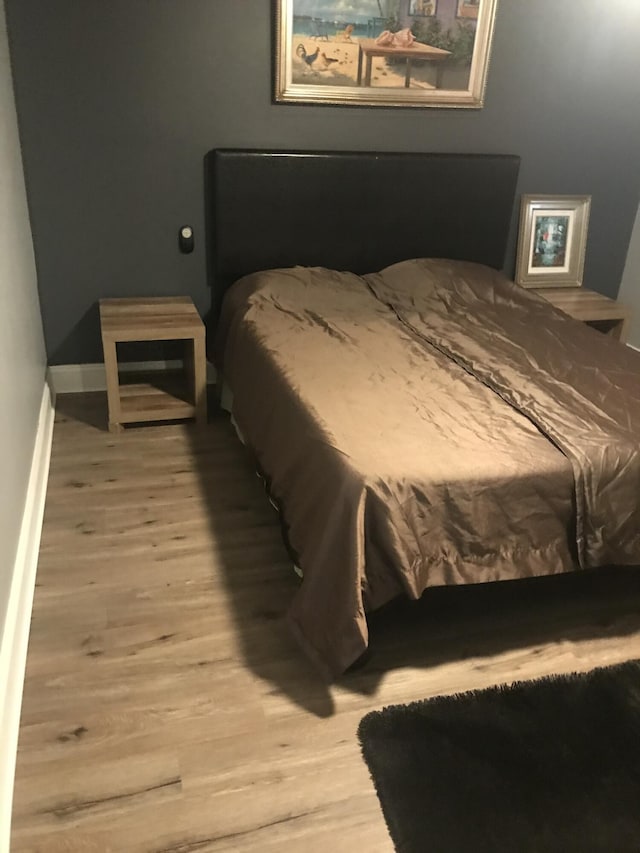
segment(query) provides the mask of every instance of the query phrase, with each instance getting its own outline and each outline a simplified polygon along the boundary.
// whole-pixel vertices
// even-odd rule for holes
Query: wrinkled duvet
[[[403,262],[366,277],[318,268],[297,268],[253,274],[236,283],[226,295],[216,343],[218,365],[233,393],[233,414],[279,505],[304,578],[288,612],[289,623],[306,652],[330,679],[337,676],[359,658],[368,645],[366,613],[402,594],[417,599],[428,586],[494,581],[615,564],[640,565],[640,354],[571,319],[494,270],[471,263],[424,259]]]

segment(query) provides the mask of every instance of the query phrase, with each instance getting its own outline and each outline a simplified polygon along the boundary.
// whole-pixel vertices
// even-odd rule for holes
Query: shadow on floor
[[[86,424],[101,431],[108,432],[108,413],[106,391],[56,394],[56,422],[75,421]]]
[[[371,661],[363,670],[348,676],[351,688],[372,694],[385,672],[400,667],[428,668],[471,658],[487,658],[504,653],[527,649],[529,655],[535,655],[541,647],[611,637],[619,638],[640,633],[640,567],[612,567],[593,571],[468,586],[434,588],[426,591],[419,602],[398,601],[369,617]],[[487,664],[476,662],[473,668],[486,670]]]
[[[282,539],[278,515],[268,500],[261,481],[256,475],[250,455],[237,438],[227,413],[220,411],[214,394],[210,393],[208,427],[200,429],[194,426],[189,433],[194,461],[207,507],[210,528],[215,543],[217,565],[226,589],[245,663],[249,670],[265,682],[265,693],[283,693],[298,705],[319,716],[328,716],[334,711],[330,690],[299,650],[285,624],[285,612],[300,583]]]

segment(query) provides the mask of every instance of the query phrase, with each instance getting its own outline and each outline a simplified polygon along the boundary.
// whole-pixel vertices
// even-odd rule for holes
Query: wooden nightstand
[[[106,374],[110,431],[120,431],[122,424],[154,421],[177,420],[194,417],[199,424],[207,422],[205,334],[204,325],[190,297],[149,297],[151,298],[100,299],[100,319]],[[157,371],[146,376],[128,375],[126,384],[119,379],[116,344],[122,342],[180,340],[185,341],[185,375],[173,375]]]
[[[573,287],[567,288],[559,287],[557,288],[533,288],[534,292],[541,296],[568,315],[614,337],[622,342],[626,341],[630,316],[630,312],[627,307],[605,296],[581,287]]]

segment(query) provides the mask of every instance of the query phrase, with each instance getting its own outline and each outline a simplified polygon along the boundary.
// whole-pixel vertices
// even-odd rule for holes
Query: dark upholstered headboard
[[[298,265],[321,266],[363,274],[373,272],[398,261],[416,257],[437,257],[475,261],[500,269],[504,263],[520,161],[518,156],[507,155],[272,151],[214,149],[205,157],[205,184],[209,281],[212,288],[212,318],[215,322],[225,290],[242,275],[260,270]]]

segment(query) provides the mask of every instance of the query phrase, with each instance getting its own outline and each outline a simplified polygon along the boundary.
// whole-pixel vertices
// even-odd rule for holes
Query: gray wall
[[[620,301],[630,307],[632,314],[632,319],[628,337],[628,341],[631,345],[640,350],[640,207],[636,218],[619,293]]]
[[[485,108],[480,111],[305,107],[272,104],[271,3],[263,0],[8,0],[14,67],[48,352],[51,363],[101,361],[96,302],[103,295],[191,293],[202,312],[209,308],[203,241],[202,157],[208,149],[219,146],[517,153],[523,158],[519,192],[592,194],[593,205],[584,284],[611,296],[618,290],[640,193],[640,113],[637,94],[640,75],[640,3],[619,0],[500,0]],[[197,249],[190,257],[178,254],[176,234],[180,224],[189,222],[196,228]],[[513,272],[516,212],[507,269]]]
[[[22,519],[41,402],[44,387],[45,355],[37,292],[35,267],[21,159],[9,61],[4,6],[0,0],[0,639],[3,632],[9,593]]]

